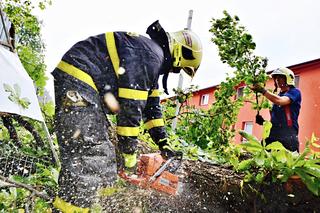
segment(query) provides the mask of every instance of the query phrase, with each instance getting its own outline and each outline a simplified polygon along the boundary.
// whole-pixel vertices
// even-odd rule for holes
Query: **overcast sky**
[[[225,73],[231,69],[220,61],[216,47],[210,40],[212,35],[209,31],[211,26],[210,19],[223,17],[223,9],[230,14],[239,16],[241,25],[245,26],[257,45],[255,54],[269,59],[268,71],[280,66],[288,66],[320,58],[320,1],[314,0],[259,0],[170,0],[161,0],[157,1],[147,0],[120,0],[116,1],[106,0],[52,0],[54,4],[38,15],[43,22],[42,34],[46,47],[46,60],[48,76],[66,51],[76,42],[90,36],[110,31],[132,31],[145,35],[146,28],[155,20],[159,20],[164,29],[169,32],[177,31],[186,27],[189,10],[193,10],[192,30],[198,34],[203,44],[203,58],[202,63],[195,77],[192,81],[185,75],[184,80],[184,87],[193,84],[203,88],[219,84],[225,77]],[[171,89],[177,86],[178,74],[170,74],[168,84],[169,92],[173,96]],[[47,86],[52,96],[52,80],[51,76]]]

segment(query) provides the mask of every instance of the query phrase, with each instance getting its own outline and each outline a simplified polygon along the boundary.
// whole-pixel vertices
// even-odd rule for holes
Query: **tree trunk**
[[[184,161],[182,165],[177,172],[183,185],[183,189],[182,193],[176,196],[172,196],[155,191],[151,189],[147,190],[131,185],[116,193],[111,196],[102,198],[103,207],[105,212],[197,212],[297,212],[320,212],[320,198],[315,196],[305,187],[303,183],[296,180],[288,182],[284,184],[273,184],[268,182],[261,184],[249,184],[245,183],[241,189],[241,183],[243,176],[236,173],[229,168],[196,161]]]

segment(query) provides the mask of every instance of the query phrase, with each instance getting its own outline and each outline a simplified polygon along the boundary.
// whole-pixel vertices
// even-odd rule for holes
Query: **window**
[[[244,87],[239,87],[237,90],[237,99],[243,97],[243,95]]]
[[[247,122],[243,122],[243,131],[244,131],[249,134],[252,134],[253,130],[253,122],[251,121],[245,121]],[[242,138],[242,142],[246,141],[246,139],[244,138]]]
[[[295,82],[295,87],[299,88],[300,76],[295,76],[295,81],[294,84]]]
[[[200,105],[208,105],[209,101],[209,94],[205,94],[201,96]]]

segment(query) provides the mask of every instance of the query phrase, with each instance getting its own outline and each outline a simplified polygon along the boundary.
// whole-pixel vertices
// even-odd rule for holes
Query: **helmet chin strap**
[[[169,74],[169,72],[168,72],[164,74],[162,80],[163,87],[164,91],[165,94],[169,95],[169,93],[167,87],[167,81]]]
[[[287,83],[283,84],[279,85],[279,86],[281,90],[281,91],[285,91],[286,89],[289,85]],[[278,87],[276,83],[275,82],[275,86],[274,93],[277,91]],[[285,90],[282,89],[285,88]]]
[[[274,84],[275,90],[274,88],[273,93],[276,93],[278,88],[278,86],[275,79],[274,80]]]

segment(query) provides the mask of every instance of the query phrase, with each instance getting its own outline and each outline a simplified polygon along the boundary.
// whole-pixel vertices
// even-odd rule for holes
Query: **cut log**
[[[108,197],[101,198],[101,201],[105,212],[187,212],[269,212],[320,212],[320,198],[315,196],[299,181],[295,181],[284,184],[279,183],[245,184],[241,187],[241,182],[243,178],[243,174],[237,174],[231,168],[195,161],[185,161],[177,172],[183,184],[183,192],[177,196],[172,196],[155,191],[151,189],[147,190],[131,185],[123,190]]]

